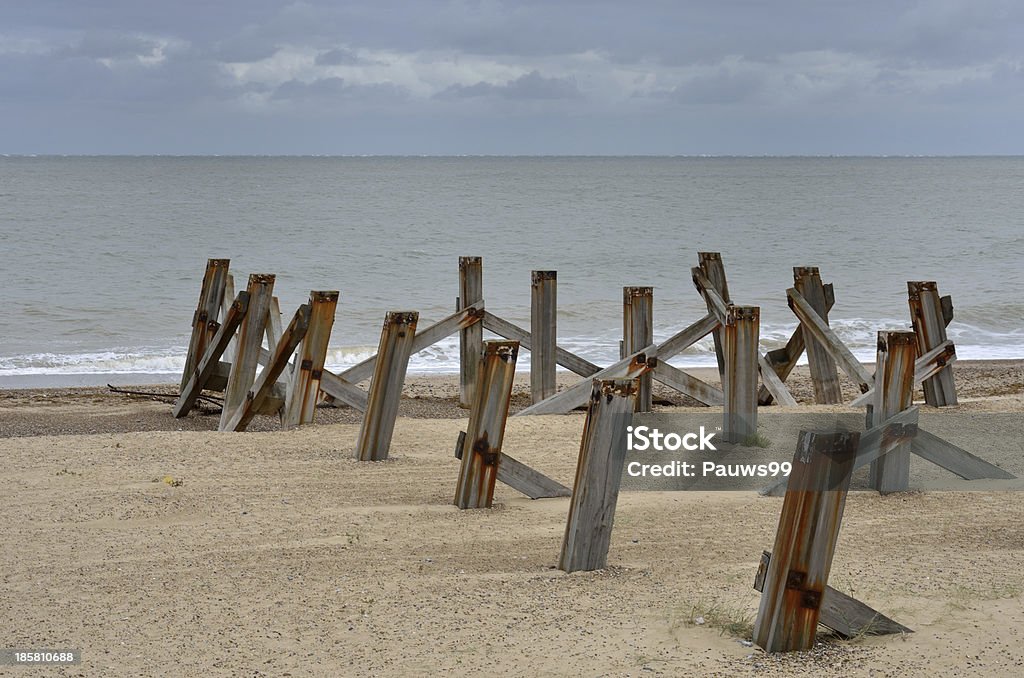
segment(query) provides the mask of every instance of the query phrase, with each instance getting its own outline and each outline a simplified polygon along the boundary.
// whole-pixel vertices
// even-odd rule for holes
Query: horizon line
[[[367,153],[363,154],[328,153],[0,153],[1,158],[232,158],[403,158],[434,158],[441,159],[464,158],[589,158],[627,159],[634,158],[667,159],[824,159],[864,158],[878,159],[901,158],[905,159],[980,158],[1022,158],[1024,154],[1011,153],[1005,154],[854,154],[715,154],[711,153],[693,154],[582,154],[575,153],[563,154],[512,154],[490,153],[434,154]]]

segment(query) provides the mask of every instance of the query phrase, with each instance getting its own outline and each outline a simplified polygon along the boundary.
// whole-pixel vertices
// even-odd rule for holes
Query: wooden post
[[[915,364],[917,353],[917,338],[914,332],[878,332],[874,395],[870,417],[870,428],[878,425],[912,406]],[[871,463],[870,474],[871,486],[884,494],[908,489],[911,447],[911,443],[906,442]]]
[[[619,488],[625,462],[627,428],[632,421],[638,387],[636,380],[605,380],[595,379],[582,436],[574,485],[558,568],[568,572],[600,569],[606,567]]]
[[[321,382],[339,295],[339,291],[311,291],[309,299],[311,314],[309,328],[300,346],[288,387],[282,421],[283,427],[288,428],[314,421],[316,404]]]
[[[653,343],[653,287],[623,287],[623,338],[622,351],[624,357],[630,355]],[[652,378],[649,373],[639,377],[638,390],[635,406],[637,412],[650,412],[652,408]]]
[[[537,403],[555,394],[556,390],[557,310],[557,271],[533,271],[531,290],[531,344],[530,348],[531,372],[531,391],[532,403]]]
[[[235,409],[243,405],[255,378],[258,363],[275,281],[275,274],[250,274],[248,282],[249,307],[237,336],[237,354],[233,363],[225,391],[224,401],[218,430],[225,430],[235,413]]]
[[[514,341],[485,341],[483,347],[473,405],[471,409],[468,430],[464,440],[461,456],[461,464],[454,502],[460,509],[477,508],[491,508],[494,489],[502,456],[501,451],[507,418],[519,347],[519,343]]]
[[[473,392],[482,349],[483,335],[483,326],[479,323],[475,323],[462,329],[460,333],[460,407],[469,408],[473,401]],[[483,299],[482,257],[464,256],[459,258],[459,299],[460,309],[475,304]]]
[[[946,332],[947,318],[952,319],[952,305],[948,297],[940,297],[935,281],[908,281],[908,300],[919,353],[923,355],[934,349],[947,340]],[[926,380],[923,385],[925,400],[928,405],[938,407],[958,404],[952,367],[947,365],[938,374]]]
[[[824,593],[836,545],[852,469],[859,442],[859,434],[854,432],[838,432],[824,433],[801,431],[781,513],[776,537],[753,630],[753,641],[768,652],[807,650],[813,647]]]
[[[724,267],[720,252],[698,252],[699,267],[713,287],[718,291],[725,304],[731,304]],[[720,376],[724,384],[725,374],[725,363],[723,348],[722,331],[720,327],[713,332],[713,338]],[[711,301],[707,300],[708,309],[710,314],[714,310]]]
[[[836,364],[830,354],[814,337],[804,325],[803,333],[816,404],[837,404],[843,402]],[[794,267],[794,287],[807,301],[824,323],[828,324],[827,302],[818,267]]]
[[[757,406],[759,339],[759,306],[733,306],[728,308],[726,325],[723,329],[725,362],[723,436],[726,442],[743,444],[757,434]]]
[[[183,390],[193,375],[198,362],[204,354],[219,325],[218,320],[222,306],[230,306],[233,295],[225,299],[225,292],[230,260],[226,259],[208,259],[197,306],[192,322],[192,331],[179,390]],[[223,311],[226,318],[227,309]]]
[[[418,320],[418,312],[393,312],[387,314],[382,331],[365,413],[356,448],[356,457],[363,461],[378,461],[387,459],[414,337]]]
[[[228,314],[230,300],[235,299],[235,293],[234,276],[229,273],[226,277],[224,293],[219,315],[219,321],[223,326]],[[222,357],[228,364],[233,364],[235,360],[237,351],[237,341],[233,333]]]

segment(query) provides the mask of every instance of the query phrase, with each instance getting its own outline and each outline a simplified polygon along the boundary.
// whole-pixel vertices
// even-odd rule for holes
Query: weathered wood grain
[[[587,415],[582,436],[576,474],[558,567],[565,572],[600,569],[606,567],[613,526],[618,493],[625,462],[627,428],[632,421],[637,388],[635,379],[600,380],[594,379]]]
[[[818,623],[827,628],[843,639],[851,639],[863,636],[887,635],[913,633],[913,631],[852,597],[826,585],[822,597]],[[770,552],[763,551],[754,585],[755,589],[761,593],[771,558]]]
[[[947,341],[946,326],[952,318],[952,299],[945,303],[940,296],[935,281],[908,281],[908,302],[919,351],[923,356]],[[944,369],[924,381],[923,386],[926,404],[937,407],[958,404],[952,367],[947,364]]]
[[[249,309],[239,329],[237,340],[237,352],[225,390],[223,407],[219,424],[219,430],[226,430],[227,424],[235,414],[235,410],[243,405],[255,378],[275,281],[274,274],[251,274],[249,278],[247,289],[249,296]]]
[[[854,461],[859,442],[859,434],[851,432],[817,432],[801,431],[782,509],[771,559],[766,572],[759,609],[754,624],[753,641],[767,652],[783,652],[813,648],[823,598],[837,541]]]
[[[365,413],[356,446],[356,458],[362,461],[379,461],[387,459],[392,438],[418,318],[418,313],[410,311],[393,311],[387,313],[383,326],[377,354],[378,358],[372,379]]]
[[[631,286],[623,288],[623,333],[622,356],[629,355],[653,343],[653,287],[645,287]],[[649,412],[652,408],[652,379],[650,373],[639,376],[637,397],[635,403],[638,412]]]
[[[845,373],[858,384],[863,393],[872,387],[873,377],[859,362],[842,342],[815,311],[799,291],[791,287],[787,292],[790,307],[808,333]]]
[[[228,306],[225,302],[225,292],[230,260],[210,258],[207,262],[196,310],[193,314],[191,335],[180,385],[182,391],[195,372],[195,368],[220,325],[216,322],[222,306]],[[232,294],[227,300],[234,299]]]
[[[531,365],[531,399],[534,404],[556,394],[557,308],[557,271],[533,271],[531,282],[531,345],[529,349]]]
[[[878,331],[876,366],[874,385],[875,396],[871,412],[871,426],[876,426],[912,406],[914,382],[914,366],[917,355],[917,339],[913,332]],[[909,486],[910,460],[910,442],[900,445],[871,463],[869,475],[871,486],[883,494],[906,490]]]
[[[454,502],[459,509],[480,508],[491,508],[494,488],[502,461],[502,447],[519,347],[518,341],[485,341],[477,375],[478,379],[461,457],[461,462]]]
[[[698,252],[698,265],[711,289],[717,292],[723,302],[726,306],[731,303],[724,266],[720,252]],[[713,331],[713,338],[720,377],[724,384],[725,366],[721,330],[720,328]],[[707,305],[709,313],[714,312],[712,301],[706,298]]]
[[[175,418],[183,417],[191,410],[207,382],[221,367],[220,359],[247,313],[249,302],[248,292],[241,292],[233,303],[229,305],[223,322],[207,347],[206,352],[200,358],[191,376],[173,406],[172,413]]]
[[[339,296],[339,292],[335,290],[327,291],[311,291],[309,298],[310,316],[309,327],[303,339],[290,374],[286,382],[286,392],[285,407],[282,413],[282,426],[289,428],[314,421],[317,401],[320,393],[329,342],[332,331]]]
[[[460,333],[460,406],[466,408],[471,406],[473,399],[473,391],[476,380],[476,374],[482,349],[483,333],[481,324],[475,323],[463,328]],[[483,300],[482,257],[462,256],[459,260],[459,296],[460,310]]]
[[[722,437],[726,442],[742,444],[757,434],[757,404],[759,340],[759,307],[730,305],[723,330],[723,346],[725,359],[724,404]]]
[[[278,379],[289,363],[290,358],[306,334],[309,327],[311,310],[309,304],[303,304],[297,311],[287,328],[283,330],[268,363],[260,373],[242,406],[238,408],[225,426],[224,430],[240,432],[245,430],[256,414],[273,414],[274,410],[268,413],[265,407],[272,394]],[[284,406],[284,401],[278,400],[275,407]]]

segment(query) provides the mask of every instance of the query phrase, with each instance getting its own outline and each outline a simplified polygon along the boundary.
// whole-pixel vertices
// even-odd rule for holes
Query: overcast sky
[[[405,154],[1024,154],[1024,3],[1020,0],[782,0],[451,2],[217,0],[0,0],[0,153]]]

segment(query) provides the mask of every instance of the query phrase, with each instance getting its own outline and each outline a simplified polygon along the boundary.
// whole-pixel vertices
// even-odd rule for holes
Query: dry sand
[[[555,569],[569,500],[529,500],[499,484],[492,510],[458,511],[451,504],[458,464],[451,454],[466,413],[454,406],[452,379],[417,379],[404,399],[389,462],[362,464],[351,459],[358,428],[351,410],[319,410],[319,424],[288,432],[216,433],[216,416],[196,414],[174,421],[167,403],[88,390],[0,392],[0,450],[6,469],[0,512],[4,547],[0,556],[0,646],[83,649],[83,665],[56,669],[0,668],[1,675],[162,676],[168,675],[327,676],[404,675],[670,676],[805,675],[881,676],[1024,675],[1024,494],[1013,492],[850,494],[830,582],[916,630],[914,635],[841,641],[825,638],[813,652],[768,656],[720,628],[745,626],[756,610],[757,594],[750,588],[761,550],[771,547],[781,502],[747,493],[624,492],[620,497],[608,570],[567,575]],[[505,451],[571,486],[584,416],[573,413],[563,416],[512,418]],[[957,364],[963,412],[1024,412],[1021,363]],[[806,398],[806,383],[798,374],[793,391]],[[257,423],[266,430],[277,425],[268,417]]]

